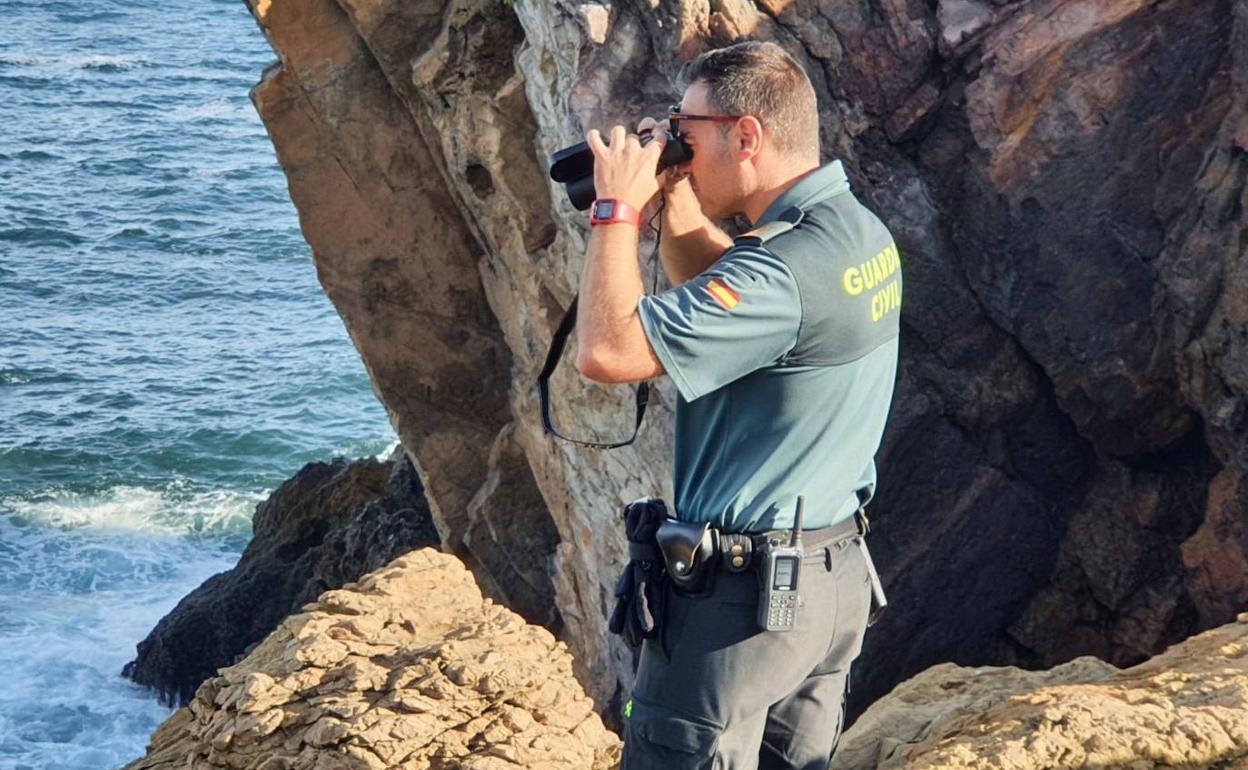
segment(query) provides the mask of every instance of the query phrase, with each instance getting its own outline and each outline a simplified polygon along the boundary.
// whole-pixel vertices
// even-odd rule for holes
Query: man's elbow
[[[664,371],[655,354],[641,332],[639,323],[636,338],[626,338],[622,340],[595,340],[591,337],[578,337],[578,348],[576,366],[582,376],[595,382],[616,384],[638,382],[662,375]]]
[[[613,383],[618,382],[618,373],[607,357],[591,348],[582,347],[578,352],[576,366],[580,374],[587,379],[601,383]]]

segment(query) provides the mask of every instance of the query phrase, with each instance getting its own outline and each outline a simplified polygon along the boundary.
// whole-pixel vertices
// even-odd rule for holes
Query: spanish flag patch
[[[739,295],[718,278],[712,278],[703,288],[723,307],[728,310],[732,310],[740,301]]]

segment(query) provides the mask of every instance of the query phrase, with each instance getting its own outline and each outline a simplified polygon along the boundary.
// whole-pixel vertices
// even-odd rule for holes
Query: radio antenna
[[[800,545],[802,525],[804,510],[804,496],[799,495],[797,501],[794,525],[791,537],[791,541],[790,545],[794,547]]]

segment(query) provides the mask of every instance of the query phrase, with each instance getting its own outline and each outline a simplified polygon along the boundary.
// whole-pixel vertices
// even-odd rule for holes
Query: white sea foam
[[[0,499],[0,509],[9,508],[25,522],[38,526],[106,531],[131,531],[176,535],[230,532],[246,527],[255,504],[264,498],[262,494],[231,491],[184,492],[176,482],[162,491],[132,486],[117,486],[95,495],[56,490],[31,499],[16,498]]]
[[[332,455],[350,458],[369,457],[381,462],[388,460],[393,451],[400,445],[400,441],[392,434],[388,436],[363,440],[336,447],[331,450]]]
[[[48,758],[56,757],[56,767],[99,768],[118,766],[140,754],[147,735],[170,713],[149,692],[119,677],[122,666],[134,656],[134,647],[178,600],[208,577],[233,565],[239,544],[224,537],[202,536],[200,527],[185,522],[209,522],[208,531],[225,532],[244,522],[258,495],[117,487],[96,495],[52,494],[32,500],[0,500],[0,670],[4,670],[5,686],[0,688],[0,767],[49,767]]]
[[[397,440],[395,440],[386,448],[374,456],[375,459],[379,461],[384,461],[388,460],[392,453],[399,447],[401,442]]]
[[[86,69],[116,69],[127,70],[154,64],[151,59],[140,56],[115,54],[69,55],[53,56],[25,53],[13,53],[0,55],[0,65],[32,67],[52,72],[65,72]]]
[[[154,62],[147,58],[138,56],[114,55],[93,55],[82,57],[68,57],[64,63],[80,69],[102,69],[106,68],[129,69],[150,65]]]
[[[0,65],[23,66],[46,64],[56,60],[56,57],[52,57],[25,53],[14,53],[12,54],[0,54]]]

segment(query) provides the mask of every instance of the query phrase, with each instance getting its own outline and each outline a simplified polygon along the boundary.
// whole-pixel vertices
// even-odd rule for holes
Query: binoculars
[[[571,203],[578,210],[587,210],[597,197],[594,185],[594,156],[587,143],[583,142],[558,151],[549,158],[549,173],[552,180],[564,184]],[[693,150],[684,141],[668,132],[667,141],[656,169],[656,174],[665,168],[686,162],[693,157]],[[653,138],[649,135],[642,137],[641,142],[644,146]]]

